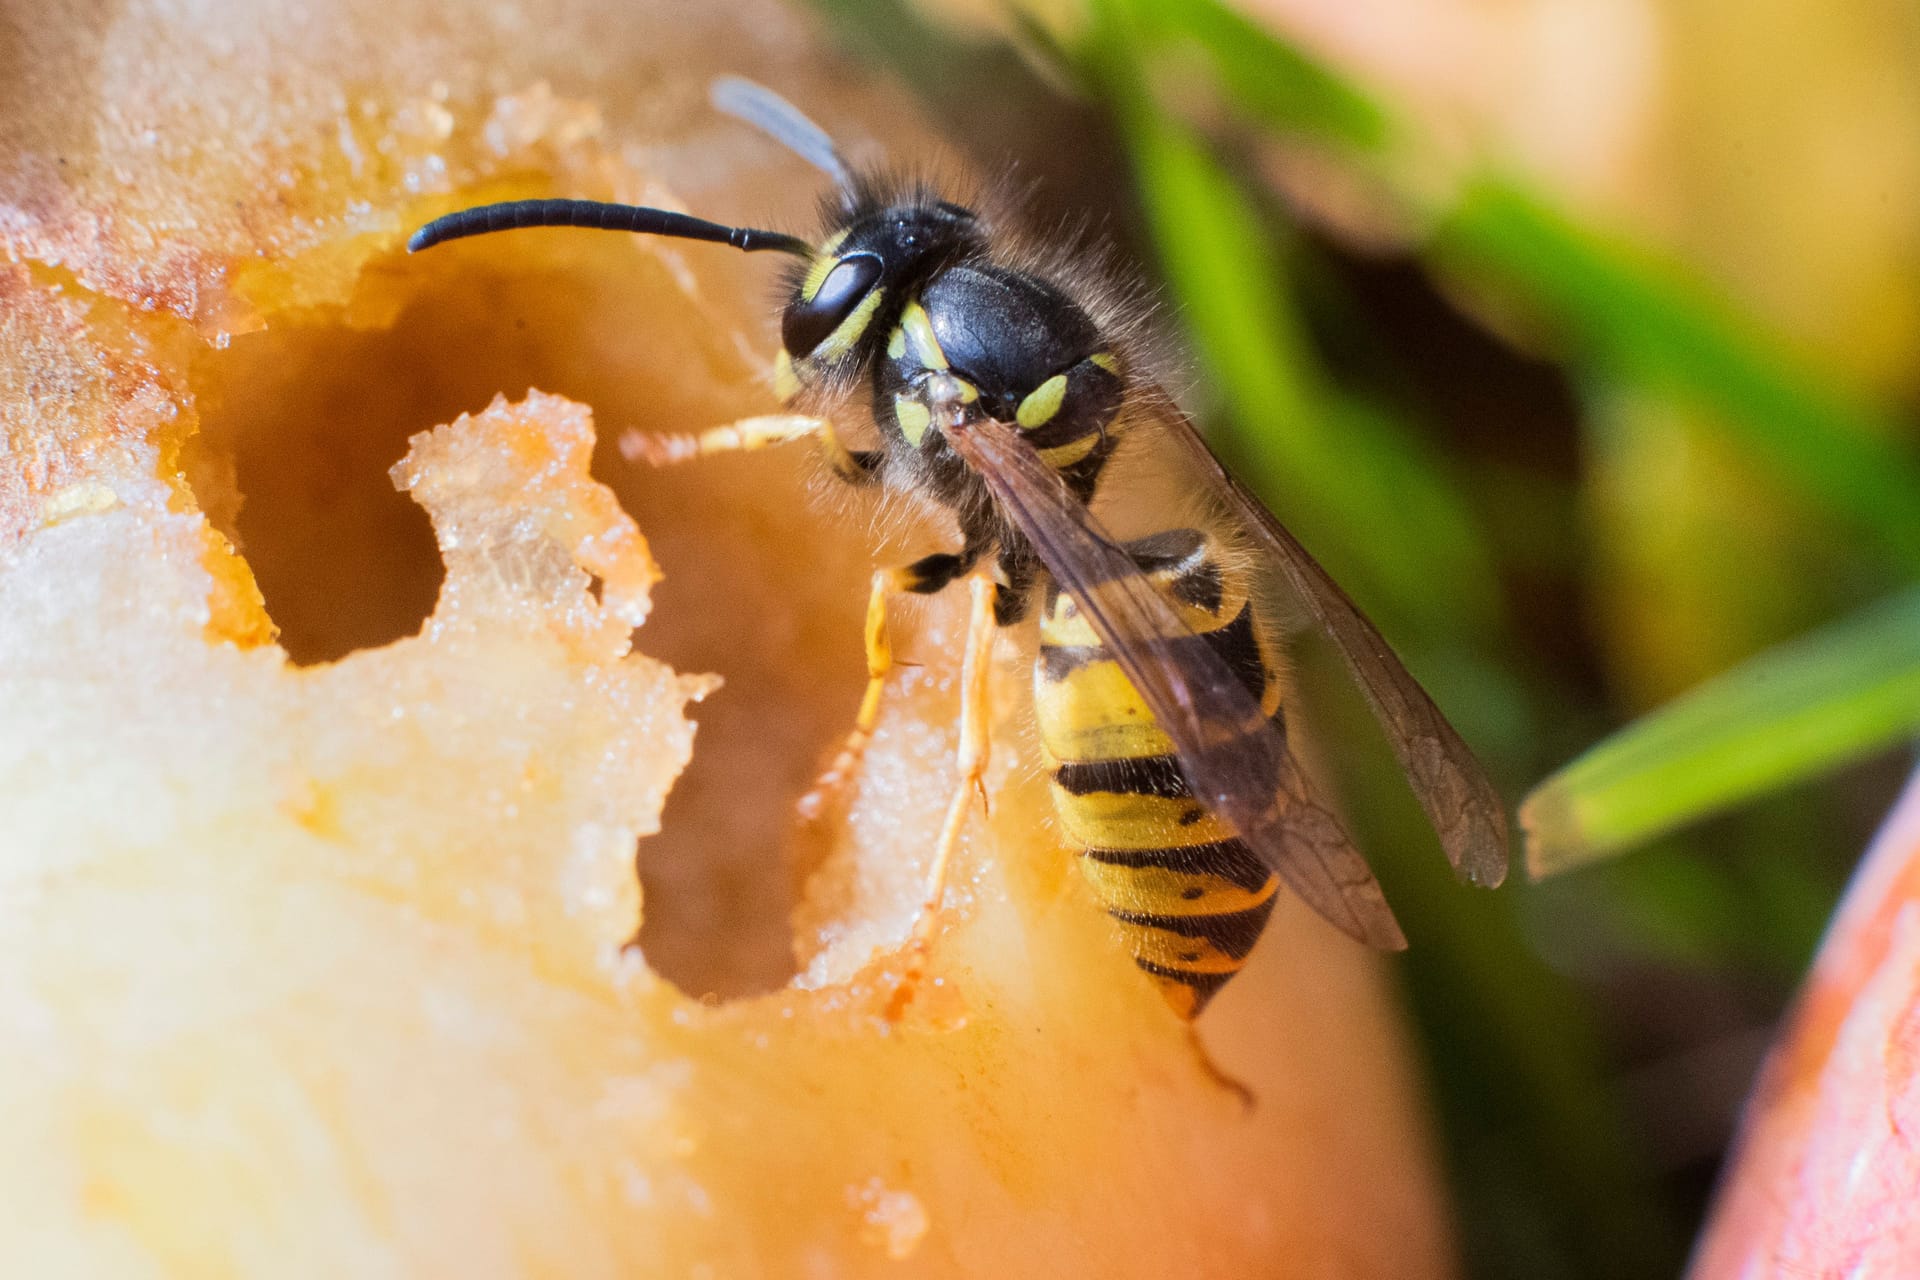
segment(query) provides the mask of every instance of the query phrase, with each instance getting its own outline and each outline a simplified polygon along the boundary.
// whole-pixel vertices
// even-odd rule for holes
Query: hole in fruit
[[[194,372],[201,427],[186,449],[187,476],[209,517],[246,557],[290,660],[302,665],[329,661],[415,633],[433,609],[444,570],[426,513],[389,480],[388,469],[406,452],[408,436],[433,422],[401,370],[395,368],[386,333],[349,330],[334,317],[311,313],[276,321],[268,330],[235,339],[227,350],[207,353]]]
[[[793,808],[857,708],[864,672],[860,627],[871,557],[859,524],[846,522],[807,494],[813,469],[804,445],[650,471],[623,460],[614,442],[625,429],[691,431],[769,408],[760,375],[653,256],[621,236],[534,231],[377,259],[363,273],[347,308],[269,316],[269,328],[202,356],[194,372],[203,428],[187,451],[188,478],[212,519],[240,545],[295,661],[323,661],[416,632],[433,605],[442,567],[425,517],[386,477],[414,433],[537,387],[592,406],[600,442],[594,470],[636,517],[664,574],[636,647],[684,672],[719,672],[727,683],[692,711],[700,723],[692,763],[674,785],[658,833],[639,843],[645,908],[639,943],[651,967],[693,995],[729,997],[776,988],[792,976],[793,849],[810,841]]]

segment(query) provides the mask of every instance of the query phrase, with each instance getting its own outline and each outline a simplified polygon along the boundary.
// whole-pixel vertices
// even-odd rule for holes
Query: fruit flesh
[[[1447,1275],[1448,1245],[1405,1046],[1377,963],[1287,903],[1249,969],[1208,1016],[1215,1054],[1262,1098],[1251,1116],[1215,1084],[1071,874],[1031,761],[1020,641],[1002,642],[992,815],[971,822],[927,972],[901,1011],[898,959],[951,780],[958,599],[901,618],[902,670],[859,785],[831,824],[800,831],[786,813],[858,700],[860,608],[871,563],[925,549],[942,531],[902,519],[875,546],[862,513],[809,497],[811,464],[789,451],[658,475],[620,468],[610,438],[625,428],[689,430],[766,407],[764,266],[716,252],[535,232],[403,257],[399,241],[419,218],[470,199],[557,190],[803,217],[813,179],[702,105],[707,76],[728,69],[769,79],[838,126],[885,121],[912,155],[911,123],[877,91],[850,91],[792,16],[771,8],[695,19],[676,6],[496,6],[489,26],[450,22],[432,5],[210,6],[169,22],[136,7],[87,29],[20,7],[37,66],[84,88],[77,103],[5,102],[0,226],[19,261],[0,269],[0,600],[0,1023],[12,1029],[0,1096],[0,1270],[43,1274],[944,1275],[1051,1268],[1057,1275]],[[434,526],[429,549],[370,498],[393,465]],[[761,993],[708,1005],[659,977],[647,958],[669,955],[688,988]],[[652,895],[637,952],[636,842]],[[312,565],[356,564],[333,588]],[[790,892],[782,854],[811,870]]]

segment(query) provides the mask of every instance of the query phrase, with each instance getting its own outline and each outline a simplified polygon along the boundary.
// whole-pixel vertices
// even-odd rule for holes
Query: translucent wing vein
[[[1297,539],[1219,461],[1183,413],[1162,395],[1154,408],[1160,423],[1242,524],[1269,551],[1296,596],[1335,645],[1374,712],[1457,874],[1468,883],[1495,888],[1505,879],[1509,860],[1509,828],[1504,804],[1471,751],[1420,684],[1408,672],[1375,627]]]
[[[1189,631],[1179,617],[1052,469],[1007,426],[986,420],[947,428],[950,444],[982,478],[1115,658],[1174,744],[1196,794],[1237,830],[1242,840],[1310,906],[1346,933],[1379,949],[1402,949],[1405,940],[1372,873],[1334,813],[1318,798],[1280,733],[1267,721],[1255,699],[1217,656],[1204,646],[1171,644]]]

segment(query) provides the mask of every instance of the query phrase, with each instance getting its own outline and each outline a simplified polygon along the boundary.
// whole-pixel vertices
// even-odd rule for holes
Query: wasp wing
[[[1380,723],[1456,874],[1467,883],[1494,888],[1504,881],[1508,867],[1509,833],[1504,803],[1469,748],[1361,610],[1288,529],[1223,466],[1183,411],[1156,389],[1141,396],[1143,421],[1158,429],[1147,444],[1153,449],[1165,435],[1198,473],[1199,481],[1227,506],[1231,517],[1268,551],[1294,597],[1333,642]]]
[[[1174,744],[1194,792],[1235,829],[1247,846],[1305,902],[1345,933],[1381,949],[1402,949],[1406,942],[1370,869],[1329,807],[1317,797],[1280,732],[1269,722],[1254,697],[1209,645],[1193,643],[1191,630],[1058,476],[1010,427],[989,420],[948,427],[950,445],[982,479],[1102,640]]]

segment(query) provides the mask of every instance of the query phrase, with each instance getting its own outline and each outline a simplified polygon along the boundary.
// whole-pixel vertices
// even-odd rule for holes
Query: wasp
[[[967,578],[972,594],[961,729],[962,781],[936,849],[920,926],[939,909],[948,858],[984,769],[984,672],[993,634],[1040,609],[1034,714],[1058,818],[1100,903],[1120,923],[1135,961],[1189,1019],[1240,969],[1265,926],[1281,883],[1344,933],[1380,949],[1402,949],[1406,941],[1365,859],[1290,750],[1275,625],[1260,601],[1276,592],[1291,598],[1331,640],[1371,705],[1456,872],[1467,882],[1495,887],[1507,872],[1507,823],[1502,802],[1467,746],[1359,609],[1283,524],[1222,466],[1172,398],[1151,379],[1110,290],[1090,289],[1018,249],[994,219],[925,187],[850,168],[824,130],[767,88],[730,76],[713,85],[714,106],[758,128],[833,179],[818,239],[711,222],[674,211],[585,200],[525,200],[466,209],[428,222],[408,242],[412,252],[455,238],[533,226],[587,227],[707,241],[790,257],[773,382],[791,412],[653,442],[645,452],[656,463],[813,437],[845,482],[912,494],[952,514],[959,545],[875,575],[867,616],[868,685],[852,732],[812,801],[849,777],[876,722],[891,657],[885,611],[894,592],[934,593]],[[1122,540],[1093,509],[1115,452],[1137,439],[1146,467],[1197,498],[1205,519]],[[853,448],[836,431],[833,417],[864,390],[879,443]]]

